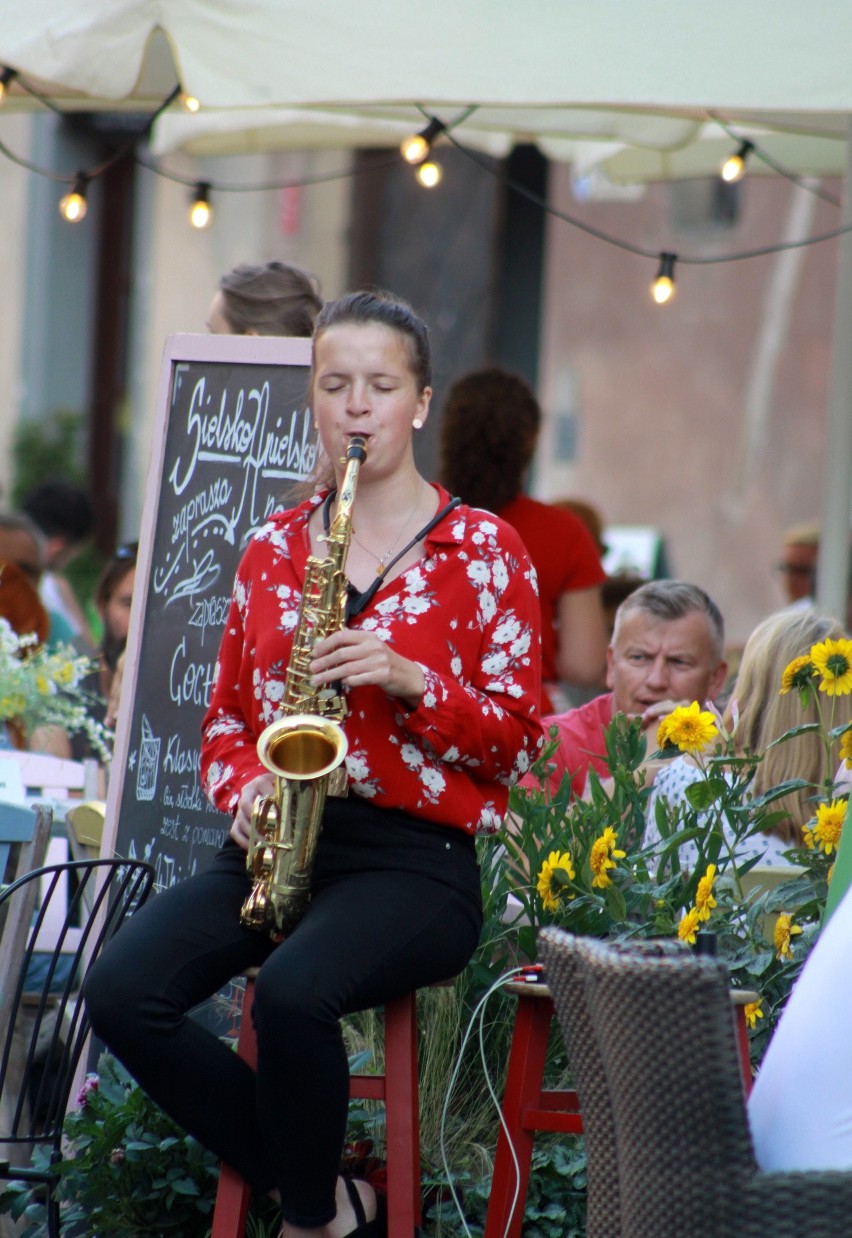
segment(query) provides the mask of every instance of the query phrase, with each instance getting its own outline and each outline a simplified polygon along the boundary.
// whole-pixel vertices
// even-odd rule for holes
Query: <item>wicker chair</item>
[[[582,957],[586,939],[572,936],[555,928],[545,928],[539,933],[538,944],[548,986],[566,1046],[574,1085],[580,1099],[587,1159],[586,1238],[620,1238],[622,1232],[614,1118],[603,1061],[596,1040],[586,999]],[[647,941],[613,948],[635,950],[655,956],[683,951],[678,943]]]
[[[736,1044],[727,970],[721,961],[687,952],[655,954],[581,938],[573,946],[583,982],[588,1013],[606,1079],[616,1142],[617,1178],[609,1187],[620,1196],[621,1238],[679,1238],[688,1233],[700,1233],[703,1238],[802,1238],[832,1238],[849,1231],[852,1214],[852,1172],[763,1173],[757,1167],[750,1137]],[[556,986],[553,997],[558,1012],[565,998]]]

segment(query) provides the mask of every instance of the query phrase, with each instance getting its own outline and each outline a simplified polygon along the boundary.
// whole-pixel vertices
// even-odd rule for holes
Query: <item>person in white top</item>
[[[765,1054],[748,1101],[748,1113],[757,1162],[761,1169],[767,1172],[852,1169],[852,1070],[850,1030],[852,1023],[852,988],[846,980],[852,933],[852,891],[848,890],[823,930],[795,984]]]
[[[792,728],[818,721],[817,707],[812,694],[803,706],[796,691],[780,693],[784,669],[797,657],[807,655],[814,643],[846,637],[838,621],[810,606],[794,606],[772,614],[755,628],[746,644],[724,722],[727,729],[732,728],[735,709],[739,717],[733,734],[737,753],[763,753],[750,789],[755,798],[784,781],[803,778],[810,786],[790,793],[772,806],[789,814],[770,833],[745,840],[737,856],[744,860],[756,854],[764,865],[787,863],[783,851],[802,844],[802,827],[813,815],[811,798],[826,776],[823,743],[817,732],[806,732],[777,747],[768,746]],[[663,798],[673,807],[684,801],[686,787],[702,778],[698,764],[686,755],[661,764],[646,809],[645,845],[661,842],[656,823],[656,803]],[[852,721],[852,696],[835,696],[834,726]],[[689,867],[698,860],[695,845],[691,842],[680,847],[680,864]]]

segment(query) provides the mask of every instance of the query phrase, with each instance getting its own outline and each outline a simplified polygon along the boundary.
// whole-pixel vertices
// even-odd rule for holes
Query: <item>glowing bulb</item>
[[[83,173],[77,173],[72,187],[61,199],[59,205],[60,214],[69,222],[75,223],[80,221],[85,217],[87,210],[87,179]]]
[[[446,125],[434,116],[424,130],[408,137],[402,142],[400,149],[403,156],[410,164],[420,164],[427,156],[434,141],[445,129]]]
[[[405,139],[401,146],[401,152],[405,160],[413,165],[418,164],[424,160],[430,149],[429,144],[421,134],[414,134]]]
[[[754,148],[753,143],[746,140],[742,142],[737,151],[726,159],[720,171],[721,178],[728,183],[734,183],[742,178],[746,170],[746,161],[750,153]]]
[[[657,274],[651,286],[651,296],[655,303],[662,305],[671,300],[675,294],[674,266],[676,259],[676,255],[669,253],[661,253],[660,258],[660,266]]]
[[[200,101],[194,96],[182,90],[179,96],[180,106],[188,113],[197,113],[200,109]]]
[[[664,276],[658,276],[655,280],[652,287],[652,295],[656,304],[665,304],[673,297],[675,290],[674,282],[670,277]]]
[[[190,222],[195,229],[203,229],[210,223],[212,216],[212,208],[209,200],[210,184],[201,181],[195,188],[189,214]]]
[[[0,72],[0,104],[4,101],[8,92],[9,87],[17,75],[15,70],[7,67]]]
[[[416,174],[417,178],[422,185],[427,188],[432,188],[438,185],[442,179],[443,173],[441,165],[431,160],[426,160],[417,167]]]

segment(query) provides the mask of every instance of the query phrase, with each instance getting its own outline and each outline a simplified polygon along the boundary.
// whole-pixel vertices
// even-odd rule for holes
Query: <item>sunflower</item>
[[[774,946],[779,959],[791,957],[791,943],[792,937],[802,933],[802,927],[792,924],[792,917],[786,913],[780,913],[777,919],[774,931]]]
[[[625,857],[626,853],[622,850],[616,848],[617,839],[614,829],[610,827],[606,827],[602,835],[593,842],[590,852],[589,862],[593,875],[592,886],[599,888],[604,888],[612,883],[608,870],[616,868],[615,859]]]
[[[697,933],[700,927],[700,922],[699,913],[697,907],[693,907],[683,915],[678,925],[678,939],[689,944],[695,944]]]
[[[846,695],[852,692],[852,640],[844,639],[834,640],[828,639],[813,646],[810,655],[821,677],[819,689],[829,695]]]
[[[847,769],[852,769],[852,728],[843,733],[840,740],[839,755],[839,759],[844,761]]]
[[[744,1007],[744,1015],[747,1025],[752,1029],[756,1026],[757,1020],[763,1018],[762,1000],[758,999],[757,1001],[747,1003]]]
[[[713,884],[716,872],[716,865],[710,864],[707,868],[705,875],[699,880],[696,892],[695,902],[699,920],[704,921],[709,920],[711,911],[717,906],[716,900],[713,896]]]
[[[821,849],[826,855],[830,855],[838,846],[847,811],[847,802],[843,800],[834,800],[830,802],[818,805],[816,812],[816,823],[812,832],[817,849]]]
[[[718,735],[715,716],[710,712],[701,710],[698,702],[694,701],[689,706],[677,708],[663,720],[658,731],[658,741],[662,734],[665,742],[676,745],[682,752],[692,753],[699,752]]]
[[[568,884],[576,878],[570,852],[553,851],[542,865],[537,882],[537,888],[545,910],[550,912],[557,911]]]
[[[807,687],[818,673],[815,665],[808,654],[792,659],[783,672],[780,694],[785,694],[795,689],[801,690]]]

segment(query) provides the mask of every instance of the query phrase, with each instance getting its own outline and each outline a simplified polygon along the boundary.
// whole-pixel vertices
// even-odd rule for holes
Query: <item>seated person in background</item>
[[[316,316],[322,306],[317,282],[314,277],[296,267],[273,261],[262,265],[240,264],[222,276],[207,317],[207,328],[210,333],[267,336],[276,335],[302,337],[311,336]]]
[[[0,559],[0,617],[4,618],[18,636],[33,635],[38,645],[45,643],[49,626],[49,617],[30,576],[13,561]]]
[[[137,562],[138,544],[134,542],[119,546],[102,571],[95,588],[94,602],[103,626],[103,633],[97,656],[99,665],[82,685],[92,695],[94,703],[91,711],[97,720],[113,726],[116,718],[119,680],[119,663],[126,647]],[[78,732],[71,740],[72,753],[76,760],[95,755],[91,750],[86,735]]]
[[[520,534],[537,574],[542,624],[542,711],[552,711],[560,683],[602,687],[605,661],[606,637],[600,587],[604,578],[598,547],[583,521],[573,512],[532,499],[523,492],[540,427],[542,412],[529,385],[520,377],[495,367],[466,375],[453,384],[446,398],[441,420],[441,479],[451,493],[460,496],[466,504],[496,513]]]
[[[27,572],[13,560],[0,557],[0,618],[4,618],[18,637],[34,636],[33,649],[45,643],[49,627],[49,616],[37,592],[33,573]],[[35,728],[29,738],[12,718],[0,723],[0,749],[27,749],[59,756],[68,755],[66,734],[60,727],[46,725]],[[3,529],[0,529],[0,543],[8,549],[14,540],[2,542]]]
[[[781,558],[775,566],[782,579],[782,585],[788,602],[792,604],[808,605],[816,597],[816,576],[819,553],[819,525],[815,521],[791,527],[784,533]]]
[[[610,691],[573,710],[544,718],[545,733],[553,724],[558,728],[560,743],[551,760],[550,787],[555,793],[565,772],[570,774],[575,795],[583,795],[588,769],[591,765],[603,779],[609,772],[604,759],[604,733],[616,712],[642,717],[643,729],[654,728],[675,706],[715,699],[725,681],[724,622],[717,606],[701,588],[685,582],[665,580],[648,582],[631,593],[617,610],[612,641],[607,652],[607,685]],[[526,775],[520,785],[536,787],[535,775]]]
[[[645,577],[629,572],[620,572],[609,576],[605,579],[602,589],[602,595],[607,631],[608,640],[612,639],[616,614],[618,609],[628,596],[645,583]]]
[[[739,715],[734,737],[737,753],[764,753],[751,785],[751,793],[755,798],[788,779],[804,779],[813,786],[794,792],[773,804],[773,809],[790,814],[767,835],[748,840],[739,856],[742,860],[758,853],[765,865],[784,863],[783,850],[802,845],[802,826],[813,814],[809,799],[825,776],[823,741],[817,732],[801,733],[781,746],[768,746],[792,728],[818,721],[818,709],[812,693],[803,707],[796,692],[780,692],[784,670],[796,657],[806,656],[815,643],[846,638],[843,630],[834,618],[809,607],[796,606],[780,611],[761,622],[746,642],[731,700],[723,720],[727,730],[731,730],[735,708]],[[645,845],[660,841],[655,818],[656,800],[663,796],[671,805],[683,801],[686,787],[701,777],[695,761],[687,754],[667,761],[657,773],[646,810]],[[838,695],[835,699],[834,725],[852,721],[852,695]],[[694,842],[688,842],[678,849],[682,866],[693,867],[698,858]]]
[[[54,480],[36,487],[27,493],[20,507],[39,529],[43,540],[43,572],[38,590],[51,618],[50,644],[78,638],[87,650],[93,648],[93,639],[85,613],[67,577],[63,574],[68,565],[82,550],[93,529],[94,515],[91,500],[85,490],[64,480]]]
[[[604,529],[603,520],[599,511],[591,504],[583,500],[570,498],[564,498],[552,501],[552,506],[571,512],[580,518],[590,533],[597,547],[599,556],[602,561],[607,551],[607,546],[604,540]]]

